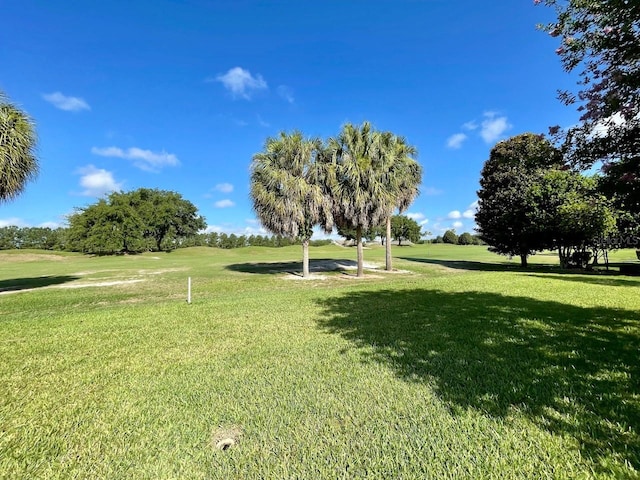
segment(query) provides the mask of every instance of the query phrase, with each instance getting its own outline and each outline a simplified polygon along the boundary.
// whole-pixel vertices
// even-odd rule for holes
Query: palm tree
[[[313,233],[313,225],[320,225],[327,232],[332,231],[331,201],[320,183],[322,177],[321,166],[317,159],[323,145],[319,139],[305,139],[299,131],[288,134],[282,131],[278,137],[269,137],[265,143],[264,151],[254,155],[251,167],[251,195],[254,211],[264,227],[274,234],[301,239],[303,248],[303,277],[309,277],[309,241]]]
[[[25,113],[9,102],[4,93],[0,91],[0,202],[12,199],[19,195],[23,190],[27,182],[35,177],[38,170],[38,164],[35,151],[37,141],[33,122]]]
[[[390,173],[388,158],[383,147],[384,139],[382,134],[375,132],[369,122],[364,122],[360,127],[347,123],[336,138],[329,139],[327,151],[328,155],[326,168],[324,172],[327,176],[325,182],[331,193],[334,205],[334,215],[337,225],[356,229],[357,255],[357,277],[364,276],[362,236],[363,230],[379,225],[391,215],[396,199],[395,193],[389,189]]]
[[[413,158],[417,152],[416,148],[408,144],[404,138],[385,132],[381,137],[381,147],[385,156],[385,162],[388,172],[388,188],[396,198],[390,210],[398,209],[401,215],[419,194],[419,186],[422,180],[422,169],[419,163]],[[386,271],[392,271],[391,240],[391,213],[386,219],[386,239],[385,243],[386,257]]]

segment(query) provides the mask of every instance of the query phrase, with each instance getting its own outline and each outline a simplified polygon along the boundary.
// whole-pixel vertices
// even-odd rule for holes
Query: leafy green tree
[[[489,159],[485,163],[481,173],[478,210],[475,217],[480,237],[490,246],[490,250],[500,254],[520,257],[522,266],[526,268],[528,256],[549,246],[539,235],[539,230],[536,226],[536,212],[528,193],[532,185],[539,181],[547,170],[561,166],[562,155],[549,141],[538,135],[525,133],[497,143],[491,150]]]
[[[536,226],[539,238],[551,248],[558,250],[561,268],[565,268],[571,265],[585,267],[594,250],[598,247],[599,239],[615,232],[616,228],[615,214],[610,201],[597,191],[597,180],[591,177],[586,177],[576,172],[563,170],[551,170],[544,175],[537,184],[533,185],[528,193],[535,210]]]
[[[456,245],[458,242],[458,237],[454,230],[447,230],[444,234],[442,238],[444,243]]]
[[[14,198],[23,191],[27,182],[35,178],[38,171],[38,161],[36,157],[36,147],[37,141],[34,124],[27,114],[11,103],[2,91],[0,91],[0,203]]]
[[[207,246],[216,248],[218,247],[219,237],[219,233],[217,232],[211,232],[207,234]]]
[[[384,228],[381,226],[375,226],[367,229],[362,232],[362,238],[370,242],[375,241],[376,238],[380,236],[384,241]],[[355,228],[348,227],[344,226],[337,226],[337,233],[347,241],[351,241],[356,240],[357,236],[357,232]]]
[[[6,226],[0,228],[0,250],[5,250],[14,249],[18,248],[19,227],[15,226]]]
[[[401,245],[403,240],[407,240],[413,243],[417,243],[420,239],[421,235],[421,229],[419,224],[414,220],[403,215],[394,215],[391,219],[391,235],[394,240],[398,241],[399,246]]]
[[[473,245],[486,245],[486,244],[481,238],[479,235],[474,234],[473,236],[472,234],[473,241]]]
[[[90,206],[80,209],[69,217],[69,229],[68,240],[70,249],[87,253],[109,254],[118,253],[132,253],[148,250],[170,250],[178,247],[186,237],[193,237],[206,226],[204,219],[198,215],[195,206],[174,192],[146,189],[142,188],[131,192],[113,192],[107,197]]]
[[[432,243],[436,244],[440,244],[444,243],[444,239],[443,236],[439,235],[433,239]]]
[[[364,231],[381,224],[389,217],[398,200],[397,193],[389,188],[388,167],[388,158],[381,147],[381,136],[375,132],[369,122],[365,122],[360,126],[345,124],[338,136],[329,139],[325,159],[326,166],[323,170],[324,177],[323,182],[333,200],[333,213],[337,226],[356,229],[357,257],[357,276],[364,276],[362,239]]]
[[[471,234],[467,232],[463,232],[458,238],[458,242],[456,242],[460,245],[470,245],[474,244],[474,240]]]
[[[318,139],[305,139],[299,131],[289,134],[282,131],[278,137],[271,137],[266,140],[263,151],[254,155],[251,167],[251,195],[254,210],[259,220],[266,229],[278,235],[301,239],[303,250],[303,277],[309,277],[309,241],[313,233],[313,225],[319,225],[329,233],[332,228],[331,202],[320,182],[324,175],[318,170],[321,166],[317,159],[319,152],[323,147]]]
[[[640,235],[640,180],[640,164],[632,165],[630,161],[625,161],[621,160],[617,162],[605,163],[602,167],[602,175],[598,179],[598,190],[606,197],[611,199],[614,207],[620,212],[617,218],[617,228],[620,233],[626,235]]]
[[[141,188],[126,194],[131,206],[137,213],[144,227],[144,237],[154,240],[156,251],[171,250],[177,247],[179,239],[193,235],[207,227],[205,219],[197,213],[197,208],[190,201],[186,200],[177,192],[155,189]]]
[[[96,203],[79,210],[68,217],[69,229],[69,243],[71,250],[94,254],[111,254],[131,251],[125,246],[131,243],[129,238],[125,238],[127,234],[127,229],[121,226],[122,219],[127,213],[118,210],[105,199],[101,199]],[[136,240],[142,242],[142,231]]]

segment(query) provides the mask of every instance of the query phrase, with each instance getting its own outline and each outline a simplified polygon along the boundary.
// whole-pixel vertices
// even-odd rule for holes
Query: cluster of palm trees
[[[0,90],[0,202],[11,200],[22,192],[27,182],[35,177],[39,168],[35,152],[37,139],[34,126],[30,118],[22,111],[8,100],[4,93]]]
[[[391,249],[391,218],[394,212],[406,210],[418,194],[423,170],[415,159],[416,149],[407,143],[405,139],[390,132],[376,131],[368,121],[359,126],[346,123],[338,135],[324,142],[317,138],[305,138],[302,132],[282,133],[266,140],[264,150],[254,155],[251,167],[251,196],[256,214],[264,227],[274,234],[301,238],[303,247],[303,276],[309,276],[309,242],[315,225],[330,233],[335,225],[355,229],[357,245],[357,276],[364,275],[362,233],[370,227],[386,224],[386,270],[392,270]]]

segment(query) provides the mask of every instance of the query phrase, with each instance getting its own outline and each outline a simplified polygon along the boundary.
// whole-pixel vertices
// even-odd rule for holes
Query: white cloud
[[[447,143],[447,147],[453,149],[458,149],[462,147],[463,142],[467,139],[467,135],[463,133],[456,133],[448,138]]]
[[[223,225],[208,225],[204,232],[206,233],[210,233],[214,232],[221,233],[241,235],[269,235],[268,231],[262,227],[242,226],[235,224],[225,224]]]
[[[50,94],[43,94],[42,96],[44,100],[50,103],[55,107],[62,110],[76,112],[84,110],[90,110],[90,107],[84,99],[78,97],[66,96],[60,92],[55,92]]]
[[[0,219],[0,228],[14,226],[21,228],[23,228],[28,227],[28,223],[21,219],[16,217],[12,217],[4,219]]]
[[[464,218],[471,219],[475,218],[475,210],[471,209],[470,209],[463,211],[462,216]]]
[[[257,115],[257,119],[258,123],[261,127],[270,127],[270,125],[268,122],[264,121],[260,115]]]
[[[443,190],[438,189],[434,187],[426,187],[423,189],[421,189],[420,193],[428,196],[432,196],[439,195],[443,193]]]
[[[423,226],[429,223],[429,219],[425,219],[427,218],[424,219],[419,222],[420,227],[421,226]]]
[[[285,85],[281,85],[277,87],[277,94],[283,99],[292,105],[295,101],[293,91],[291,88]]]
[[[406,214],[407,217],[416,221],[424,219],[425,217],[423,213],[418,212],[414,213],[410,212]]]
[[[234,186],[232,184],[228,183],[219,183],[221,184],[217,184],[214,188],[215,190],[224,193],[230,193],[234,190]]]
[[[232,200],[228,199],[224,199],[218,201],[213,204],[217,208],[227,208],[235,206],[235,204]]]
[[[601,138],[607,135],[610,128],[620,126],[626,123],[626,121],[619,112],[595,124],[591,132],[591,135],[596,138]],[[635,118],[638,120],[638,117]]]
[[[155,172],[159,172],[162,167],[167,166],[174,166],[181,165],[176,155],[165,151],[155,152],[136,147],[132,147],[125,150],[114,146],[104,148],[92,147],[91,152],[96,155],[107,157],[112,157],[125,159],[133,161],[133,165],[144,171]]]
[[[234,98],[242,98],[249,100],[255,91],[264,90],[268,88],[266,81],[259,74],[254,77],[249,71],[239,67],[234,67],[225,73],[217,76],[212,80],[221,82],[226,89],[229,90]]]
[[[62,226],[62,224],[58,222],[54,222],[50,221],[48,222],[44,222],[37,226],[44,228],[56,229]]]
[[[452,225],[453,228],[458,229],[462,228],[464,224],[460,221],[455,221],[457,222],[453,222]]]
[[[464,123],[462,126],[463,129],[468,130],[474,130],[478,128],[478,124],[474,121],[471,121]]]
[[[484,112],[484,119],[481,123],[481,128],[480,135],[486,143],[492,143],[499,139],[505,131],[513,127],[508,122],[507,116],[500,116],[495,112]]]
[[[462,215],[459,210],[454,210],[450,212],[449,213],[447,217],[447,218],[452,219],[458,219],[462,217]]]
[[[477,210],[479,205],[478,199],[470,204],[468,208],[470,209]]]
[[[80,194],[84,196],[100,197],[109,192],[120,190],[122,185],[121,183],[117,183],[114,178],[112,173],[103,169],[99,169],[92,165],[88,165],[88,166],[78,169],[77,173],[81,174],[80,183],[84,190]]]

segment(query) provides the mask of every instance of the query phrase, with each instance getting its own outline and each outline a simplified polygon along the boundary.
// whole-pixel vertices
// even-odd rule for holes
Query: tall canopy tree
[[[561,41],[557,52],[566,71],[579,71],[580,87],[577,93],[561,92],[560,98],[566,105],[575,104],[581,114],[580,124],[565,131],[560,131],[558,126],[551,129],[563,143],[565,154],[573,163],[582,167],[589,167],[598,161],[604,162],[603,172],[607,196],[616,195],[618,207],[626,210],[636,229],[640,227],[640,123],[640,2],[627,0],[534,0],[555,8],[558,20],[540,27]]]
[[[142,188],[131,192],[113,192],[105,199],[101,199],[96,203],[80,209],[69,217],[69,241],[71,249],[88,253],[110,254],[117,253],[130,253],[148,250],[174,250],[184,238],[192,236],[206,227],[205,219],[198,215],[196,207],[176,192]]]
[[[37,139],[33,122],[26,114],[8,100],[4,93],[0,91],[0,202],[11,200],[22,192],[27,182],[36,177],[38,170],[38,162],[35,154]]]
[[[182,238],[194,235],[200,230],[206,229],[206,223],[204,218],[198,214],[196,206],[176,192],[156,189],[141,188],[126,194],[131,206],[138,214],[144,226],[144,237],[151,239],[155,242],[155,248],[159,251],[176,249],[175,242]]]
[[[389,218],[398,201],[397,191],[390,188],[389,158],[381,144],[381,135],[376,133],[369,122],[365,122],[360,126],[346,123],[337,137],[328,139],[325,174],[325,183],[333,200],[335,222],[341,226],[356,229],[357,254],[357,275],[361,278],[364,274],[362,237],[363,231],[381,224]]]
[[[475,217],[481,239],[490,245],[490,250],[500,254],[519,256],[523,267],[527,267],[527,259],[529,255],[549,246],[542,244],[542,239],[537,231],[535,218],[536,212],[528,194],[531,187],[548,169],[561,166],[561,156],[559,151],[547,140],[538,135],[525,133],[497,143],[490,152],[490,157],[485,163],[481,173],[478,210]]]
[[[616,230],[615,215],[610,201],[597,191],[597,180],[592,177],[586,177],[574,171],[566,170],[549,170],[528,190],[528,197],[534,211],[532,222],[537,231],[536,236],[549,248],[558,250],[561,268],[567,268],[572,261],[576,266],[585,266],[599,239],[609,236]]]
[[[321,170],[324,165],[317,160],[322,148],[322,142],[316,139],[305,139],[301,132],[295,131],[290,134],[283,132],[277,137],[271,137],[266,140],[263,151],[254,155],[251,167],[251,195],[254,210],[262,225],[273,234],[302,239],[303,253],[303,277],[309,277],[309,242],[312,235],[314,225],[320,225],[325,231],[330,232],[333,226],[332,220],[331,201],[321,183],[324,176]]]
[[[418,223],[414,220],[404,215],[395,215],[390,218],[391,230],[391,234],[392,238],[398,241],[398,246],[402,245],[403,240],[409,241],[416,244],[420,239],[421,233],[421,229]]]

